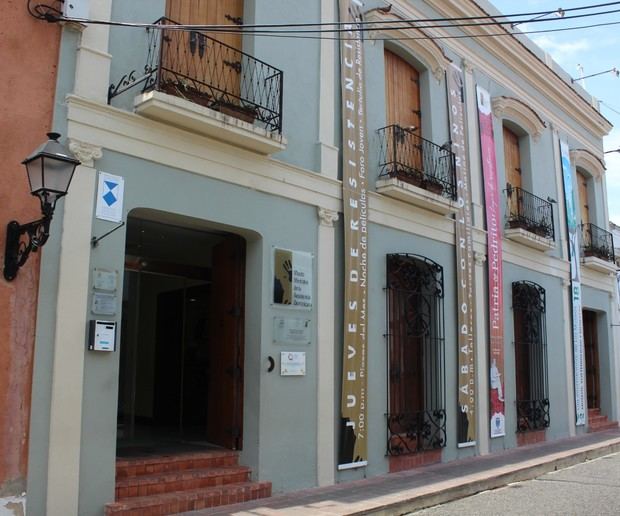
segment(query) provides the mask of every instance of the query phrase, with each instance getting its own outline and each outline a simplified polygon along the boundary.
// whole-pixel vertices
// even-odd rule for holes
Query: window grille
[[[387,258],[387,308],[388,378],[387,455],[399,455],[446,447],[445,369],[444,307],[443,270],[441,266],[426,258],[409,254],[389,254]]]
[[[524,432],[532,430],[540,430],[549,427],[550,421],[549,407],[547,361],[546,322],[546,301],[545,290],[537,284],[527,281],[521,281],[512,283],[515,347],[515,355],[517,406],[517,432]]]

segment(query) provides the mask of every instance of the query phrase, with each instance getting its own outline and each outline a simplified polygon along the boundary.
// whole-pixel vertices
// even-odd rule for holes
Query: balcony
[[[582,250],[584,265],[599,272],[608,273],[616,271],[613,234],[591,223],[581,225]]]
[[[215,39],[203,32],[175,29],[177,23],[162,17],[156,23],[162,28],[148,30],[148,52],[142,75],[134,70],[109,87],[108,104],[114,98],[132,89],[142,94],[135,101],[136,111],[142,115],[198,132],[226,141],[232,136],[237,138],[243,147],[242,132],[251,133],[245,146],[267,153],[282,149],[282,110],[283,72],[266,63]],[[234,134],[226,134],[229,128]],[[261,139],[264,144],[261,151]]]
[[[403,200],[441,214],[456,212],[456,191],[454,155],[447,145],[439,146],[415,134],[413,130],[391,125],[378,130],[380,149],[379,177],[377,183],[377,192]]]
[[[510,239],[539,250],[551,250],[554,246],[554,231],[553,210],[550,202],[520,188],[511,186],[505,190],[507,203],[507,218],[505,236]]]

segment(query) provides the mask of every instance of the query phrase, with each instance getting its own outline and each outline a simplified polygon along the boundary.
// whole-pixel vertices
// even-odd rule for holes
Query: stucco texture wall
[[[0,60],[3,70],[3,79],[0,83],[0,94],[4,101],[0,105],[0,154],[2,158],[0,169],[3,187],[0,191],[0,248],[4,256],[5,236],[5,224],[14,219],[22,223],[38,218],[40,214],[39,202],[30,196],[28,182],[21,161],[46,139],[45,134],[51,129],[60,31],[58,26],[39,21],[29,15],[24,0],[6,0],[3,4],[3,22],[0,28]],[[10,283],[0,278],[0,415],[0,513],[3,508],[2,498],[21,494],[25,491],[28,440],[28,425],[31,394],[32,361],[34,341],[39,262],[39,254],[34,254],[20,271],[17,278]]]

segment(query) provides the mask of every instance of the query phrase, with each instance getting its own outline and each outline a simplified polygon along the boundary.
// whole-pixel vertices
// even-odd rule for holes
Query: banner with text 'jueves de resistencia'
[[[363,4],[361,0],[340,0],[340,20],[344,23],[341,44],[342,127],[344,243],[344,319],[342,389],[340,431],[340,443],[338,455],[338,470],[367,466],[367,429],[366,424],[367,402],[367,282],[368,244],[367,221],[367,151],[363,43],[361,25]]]

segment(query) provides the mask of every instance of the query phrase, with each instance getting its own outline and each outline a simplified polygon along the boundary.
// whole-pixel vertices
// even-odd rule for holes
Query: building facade
[[[3,158],[1,171],[3,184],[0,194],[0,212],[4,226],[14,219],[23,224],[41,217],[39,202],[30,195],[28,180],[21,162],[44,141],[46,133],[51,130],[60,37],[60,27],[42,24],[29,15],[23,2],[11,0],[5,3],[4,26],[0,34],[0,60],[3,64],[4,76],[0,90],[5,100],[0,106],[0,116],[3,122],[0,131],[0,148]],[[0,513],[22,510],[25,499],[28,452],[28,441],[34,343],[37,312],[37,295],[39,275],[40,253],[33,253],[13,283],[0,279],[0,343],[2,349],[0,361],[0,465]],[[4,264],[5,234],[4,228],[0,233],[0,243]]]
[[[363,37],[368,203],[363,277],[345,266],[344,236],[358,226],[343,223],[342,138],[347,89],[341,90],[339,46],[334,39],[281,38],[209,29],[178,30],[177,24],[209,25],[328,22],[338,18],[336,2],[239,1],[233,2],[100,0],[90,3],[89,18],[158,26],[71,25],[63,27],[53,127],[65,134],[80,161],[53,240],[46,246],[39,290],[28,477],[28,506],[34,515],[99,514],[120,495],[116,461],[135,449],[162,455],[178,444],[209,445],[239,452],[239,461],[278,492],[368,477],[427,463],[486,454],[538,441],[570,437],[618,419],[618,356],[614,346],[617,317],[613,248],[609,246],[602,138],[612,128],[591,99],[552,60],[524,37],[497,26],[415,28],[401,20],[497,15],[488,2],[394,2],[389,11],[379,2],[365,2],[362,19],[375,24]],[[362,420],[367,450],[363,467],[339,468],[340,411],[343,377],[344,277],[364,283],[369,295],[365,315],[365,402]],[[470,248],[471,346],[462,358],[461,248]],[[580,275],[584,344],[573,347],[575,269]],[[575,213],[582,233],[570,256],[567,206]],[[115,333],[111,350],[97,335],[96,320]],[[470,219],[467,243],[459,237],[460,212],[465,209]],[[494,195],[499,220],[491,225],[487,206]],[[484,189],[489,166],[496,185],[495,194]],[[460,202],[463,187],[470,191],[471,203]],[[465,117],[455,120],[455,105],[461,105]],[[470,406],[461,402],[463,387]]]

